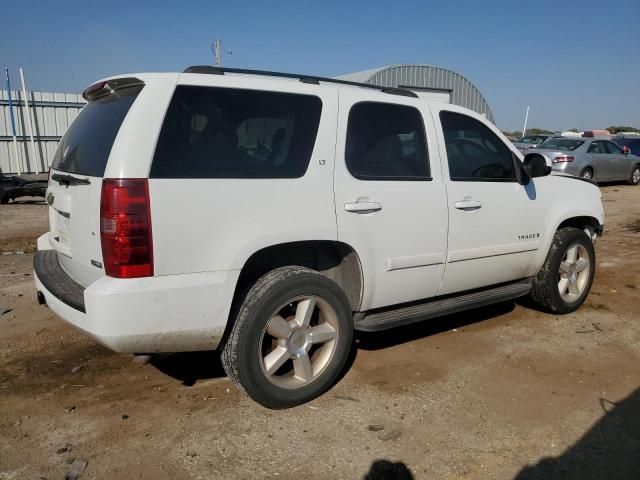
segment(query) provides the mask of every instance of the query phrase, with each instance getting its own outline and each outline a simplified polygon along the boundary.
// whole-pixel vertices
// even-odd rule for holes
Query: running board
[[[363,318],[356,320],[354,326],[356,330],[368,332],[378,331],[401,326],[470,309],[515,299],[524,296],[532,289],[532,279],[525,279],[518,282],[473,292],[440,299],[434,299],[420,304],[396,308],[392,310],[380,311],[373,313],[365,313]]]

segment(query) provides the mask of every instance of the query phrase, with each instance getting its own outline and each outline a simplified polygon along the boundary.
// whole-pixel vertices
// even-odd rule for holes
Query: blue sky
[[[213,63],[210,43],[218,36],[233,54],[224,58],[225,66],[275,70],[330,76],[397,63],[430,64],[450,68],[469,78],[485,96],[501,129],[521,129],[526,105],[532,106],[528,126],[553,129],[584,128],[603,128],[610,125],[632,125],[640,128],[640,0],[503,2],[479,1],[368,1],[364,2],[302,1],[244,2],[188,1],[51,1],[3,0],[0,48],[0,67],[9,67],[17,87],[19,66],[24,67],[29,90],[78,92],[97,78],[118,73],[148,71],[180,71],[188,65]]]

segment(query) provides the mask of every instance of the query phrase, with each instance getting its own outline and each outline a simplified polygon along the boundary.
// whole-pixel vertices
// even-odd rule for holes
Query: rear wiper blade
[[[72,185],[90,185],[90,180],[86,178],[77,178],[70,175],[65,175],[56,173],[52,175],[52,180],[57,181],[61,185],[71,186]]]

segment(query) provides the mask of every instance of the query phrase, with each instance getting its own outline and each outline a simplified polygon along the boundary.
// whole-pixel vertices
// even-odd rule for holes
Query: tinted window
[[[178,86],[168,109],[157,145],[150,176],[156,178],[297,178],[303,176],[309,164],[316,138],[322,106],[319,97],[284,93],[234,89],[190,86]]]
[[[539,148],[544,149],[550,149],[562,151],[573,151],[585,143],[581,140],[577,140],[562,138],[552,138],[542,143]]]
[[[451,180],[472,180],[505,181],[515,180],[515,174],[512,151],[489,128],[482,123],[468,116],[451,112],[441,111],[440,116],[445,140],[450,176]]]
[[[364,180],[412,180],[427,179],[429,175],[428,155],[422,118],[419,110],[406,106],[368,102],[354,105],[351,109],[348,122],[345,157],[348,169],[354,177]]]
[[[623,150],[619,146],[612,142],[604,142],[606,146],[608,154],[617,154],[621,155],[624,154]]]
[[[604,154],[606,153],[605,148],[602,142],[592,142],[589,147],[588,149],[588,153],[597,154]]]
[[[104,173],[110,152],[119,129],[130,108],[142,87],[138,86],[115,91],[107,96],[92,101],[83,108],[78,116],[72,123],[58,146],[52,164],[53,169],[76,174],[101,177]]]

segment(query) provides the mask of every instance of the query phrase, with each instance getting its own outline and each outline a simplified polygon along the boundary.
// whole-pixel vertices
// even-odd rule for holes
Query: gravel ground
[[[602,187],[607,217],[605,235],[597,244],[598,268],[592,292],[579,312],[561,317],[538,312],[511,302],[382,333],[358,336],[348,371],[335,387],[314,402],[286,411],[269,411],[245,398],[224,375],[215,352],[171,355],[140,366],[129,355],[113,353],[100,347],[35,302],[31,265],[35,238],[47,229],[46,206],[39,202],[23,202],[0,206],[0,311],[10,309],[0,316],[0,479],[60,479],[73,470],[82,473],[80,478],[161,479],[231,478],[472,479],[640,479],[640,264],[640,188],[621,185]]]

